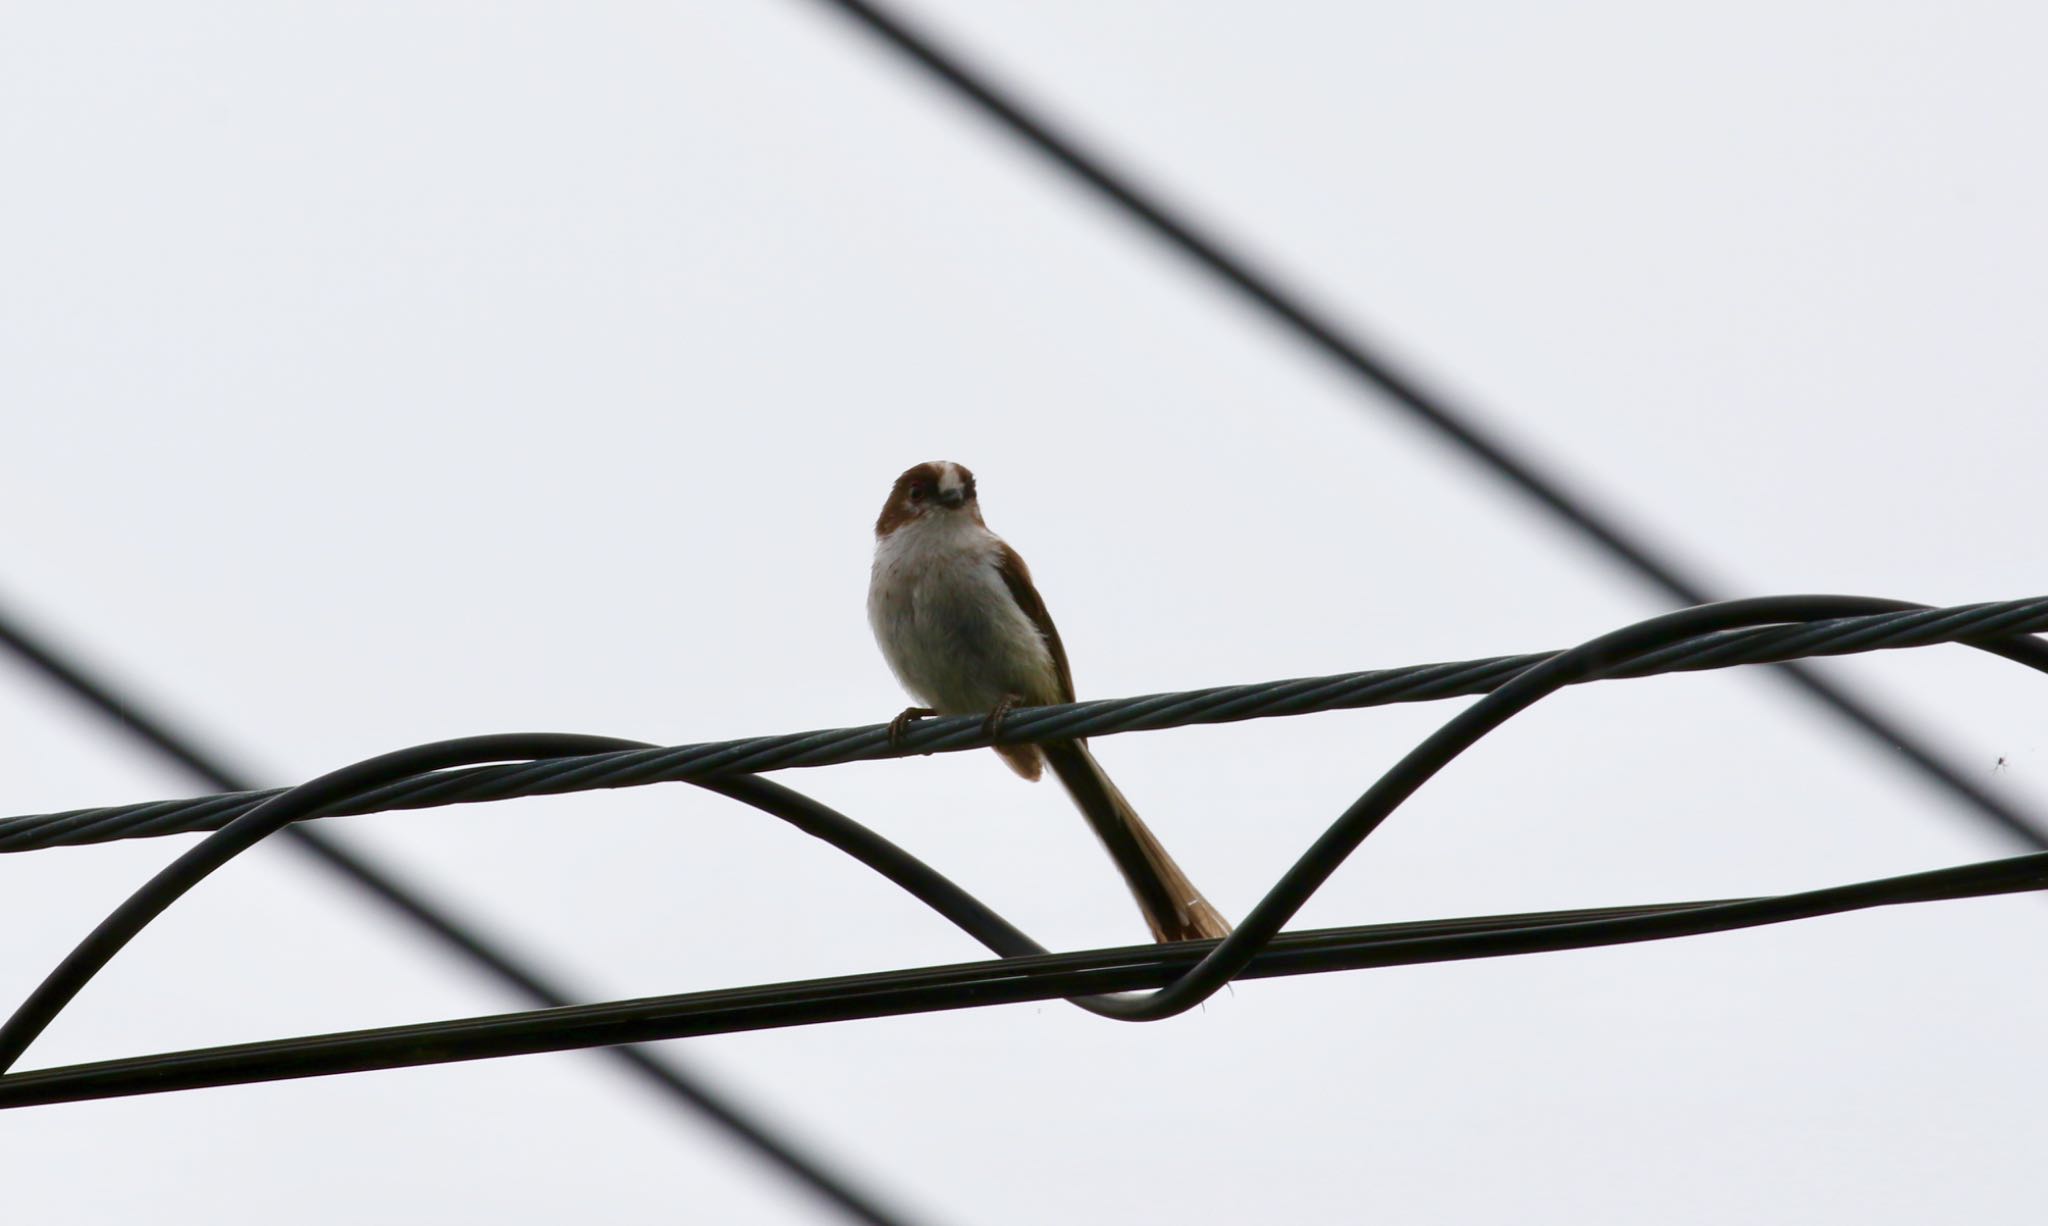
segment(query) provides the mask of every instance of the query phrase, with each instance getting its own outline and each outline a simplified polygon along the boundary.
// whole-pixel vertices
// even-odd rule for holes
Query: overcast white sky
[[[863,610],[872,517],[896,472],[930,457],[973,465],[990,522],[1030,559],[1090,697],[1564,646],[1659,609],[1658,598],[815,4],[9,4],[0,53],[0,401],[6,416],[0,598],[280,783],[409,743],[492,730],[592,731],[669,742],[880,721],[904,705],[870,641]],[[1947,602],[2038,594],[2048,311],[2045,19],[2027,5],[1263,5],[923,2],[913,10],[1639,527],[1738,592],[1839,591]],[[929,1221],[2033,1222],[2044,1124],[2047,901],[2029,897],[1928,906],[1650,946],[1248,984],[1173,1022],[1125,1027],[1053,1003],[673,1043],[672,1052]],[[1720,675],[1590,687],[1548,703],[1427,786],[1304,911],[1302,926],[1766,892],[1959,863],[2015,849],[1767,677]],[[827,1221],[809,1198],[593,1057],[576,1053],[0,1114],[9,1218],[37,1222]],[[598,999],[966,960],[979,948],[854,865],[749,810],[677,786],[332,823]],[[32,1066],[504,1010],[517,1003],[285,849],[260,849],[210,880],[123,953],[28,1054]],[[1213,902],[1239,916],[1348,800],[1455,707],[1432,705],[1102,740],[1097,751]],[[1137,914],[1065,798],[976,753],[785,776],[916,851],[1057,949],[1138,940]],[[2048,813],[2048,690],[2010,666],[1951,648],[1830,666],[1910,715],[1991,788]],[[9,663],[0,666],[6,814],[187,794],[191,786]],[[0,858],[0,997],[10,1004],[184,839]]]

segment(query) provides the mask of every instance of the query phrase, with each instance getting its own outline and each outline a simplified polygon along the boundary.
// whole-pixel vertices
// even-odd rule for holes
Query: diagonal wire
[[[843,12],[1068,173],[1125,211],[1133,220],[1275,318],[1345,370],[1457,446],[1501,480],[1519,489],[1657,588],[1688,606],[1719,599],[1707,584],[1548,473],[1476,424],[1467,414],[1312,309],[1303,298],[1212,233],[1206,233],[1156,193],[1147,192],[1025,102],[968,66],[962,57],[871,0],[819,0]],[[1781,672],[1815,700],[1944,787],[2025,846],[2048,851],[2048,828],[1938,757],[1921,736],[1862,698],[1802,667],[1788,664]]]
[[[710,1121],[855,1221],[887,1226],[910,1220],[768,1127],[721,1094],[704,1085],[673,1061],[636,1047],[616,1046],[602,1052],[697,1116]],[[319,831],[298,824],[282,832],[296,846],[410,920],[424,932],[471,960],[521,995],[546,1008],[569,1006],[573,999],[508,952],[436,905],[419,889]],[[53,683],[210,786],[245,792],[252,784],[161,718],[147,712],[115,686],[33,634],[14,617],[0,609],[0,642]]]
[[[992,744],[1067,739],[1492,693],[1560,653],[1545,652],[1013,710],[993,736],[979,715],[924,720],[893,742],[887,725],[781,734],[728,741],[605,752],[422,774],[365,791],[339,804],[334,813],[355,814],[670,782],[739,777],[757,772],[981,748]],[[1938,608],[1864,597],[1806,595],[1771,598],[1773,608],[1798,609],[1815,620],[1689,634],[1647,652],[1603,660],[1568,684],[1959,642],[2048,672],[2048,643],[2032,635],[2048,629],[2048,596]],[[220,828],[287,788],[0,818],[0,854]]]

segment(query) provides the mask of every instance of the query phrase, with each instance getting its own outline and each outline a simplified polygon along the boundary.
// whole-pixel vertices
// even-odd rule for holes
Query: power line
[[[513,766],[490,766],[411,778],[365,793],[335,811],[344,815],[738,775],[983,747],[991,744],[1093,736],[1486,694],[1558,654],[1544,652],[1014,710],[995,739],[976,715],[921,720],[894,744],[883,725],[581,755]],[[1964,641],[2028,663],[2048,658],[2039,640],[2009,637],[2048,629],[2048,596],[1938,608],[1867,597],[1799,596],[1713,606],[1802,611],[1817,621],[1688,634],[1655,651],[1605,660],[1574,684]],[[0,853],[217,829],[283,791],[279,789],[0,818]]]
[[[1527,666],[1451,718],[1388,770],[1328,828],[1223,941],[1045,959],[1044,949],[958,886],[854,821],[792,790],[745,774],[696,781],[798,825],[874,869],[1010,961],[601,1005],[215,1050],[0,1077],[0,1105],[244,1080],[308,1075],[1059,996],[1105,1018],[1141,1022],[1176,1016],[1237,977],[1533,952],[1693,934],[1895,903],[2048,888],[2048,853],[1772,898],[1412,925],[1395,940],[1378,928],[1281,937],[1280,929],[1380,824],[1438,771],[1517,714],[1573,683],[1621,670],[1626,662],[1692,660],[1738,652],[1730,632],[1794,621],[1810,649],[1847,650],[1910,642],[1961,641],[2048,674],[2048,643],[2012,632],[2048,622],[2048,599],[1936,610],[1900,610],[1896,602],[1844,596],[1788,596],[1732,601],[1673,612],[1625,626]],[[0,1028],[0,1069],[9,1066],[104,964],[170,904],[229,859],[291,823],[339,812],[395,782],[451,766],[516,757],[563,758],[587,768],[589,753],[632,744],[605,738],[557,734],[514,734],[438,742],[381,755],[263,799],[159,872],[95,928]]]
[[[1198,961],[1210,943],[1106,949],[661,997],[202,1049],[37,1070],[0,1077],[0,1109],[579,1049],[590,1047],[1162,988]],[[1561,951],[1710,933],[1893,905],[2048,889],[2048,852],[1774,897],[1557,912],[1292,932],[1277,936],[1236,976],[1247,979]]]
[[[1614,519],[1594,509],[1591,500],[1484,430],[1466,413],[1310,308],[1304,299],[1212,233],[1205,232],[1156,193],[1145,192],[1073,136],[969,66],[962,57],[871,0],[825,0],[952,89],[960,97],[1119,208],[1166,243],[1275,318],[1345,370],[1479,462],[1495,476],[1536,501],[1657,588],[1687,606],[1715,601],[1711,587]],[[1894,716],[1807,669],[1788,665],[1781,671],[1813,698],[1884,747],[1887,758],[1902,758],[2026,846],[2048,850],[2048,829],[1942,759]]]
[[[621,1046],[602,1053],[675,1102],[717,1126],[852,1219],[878,1226],[897,1226],[910,1220],[767,1126],[720,1093],[711,1090],[673,1061],[638,1048]],[[388,867],[377,865],[332,837],[301,825],[283,831],[291,843],[412,922],[416,927],[479,966],[529,1000],[548,1008],[570,1005],[573,998],[498,945],[429,900],[418,886],[402,882]],[[199,779],[218,788],[243,792],[250,783],[163,718],[152,714],[112,684],[42,640],[12,616],[0,610],[0,642],[63,689]]]

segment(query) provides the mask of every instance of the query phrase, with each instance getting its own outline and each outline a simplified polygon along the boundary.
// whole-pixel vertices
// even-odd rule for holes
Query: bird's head
[[[962,465],[948,461],[931,461],[914,466],[898,476],[876,523],[876,536],[885,536],[899,527],[934,517],[968,516],[977,524],[981,522],[973,473]]]

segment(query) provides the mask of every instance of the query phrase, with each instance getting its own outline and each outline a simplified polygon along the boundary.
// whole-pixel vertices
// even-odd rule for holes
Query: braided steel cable
[[[1275,951],[1280,928],[1406,797],[1477,741],[1563,686],[1690,643],[1716,656],[1725,632],[1768,622],[1813,621],[1803,643],[1872,646],[1902,636],[1961,641],[2048,673],[2048,646],[2032,638],[1987,639],[1992,625],[2008,632],[2048,615],[2040,600],[1929,611],[1864,597],[1802,596],[1722,602],[1644,620],[1541,660],[1454,717],[1377,780],[1276,884],[1229,937],[1218,943],[1188,943],[1178,961],[1107,951],[1112,964],[1034,981],[1013,960],[1043,956],[1041,947],[949,881],[844,816],[764,779],[718,779],[707,785],[775,813],[777,804],[810,817],[793,819],[891,878],[1010,960],[992,983],[985,968],[963,968],[972,979],[950,1003],[915,994],[956,967],[836,980],[837,1006],[810,997],[788,1000],[765,988],[402,1028],[411,1047],[394,1050],[395,1031],[263,1044],[151,1060],[181,1061],[189,1076],[209,1060],[226,1059],[244,1076],[296,1076],[345,1069],[319,1063],[342,1050],[346,1067],[365,1068],[539,1050],[863,1016],[1060,995],[1103,1017],[1148,1022],[1186,1011]],[[2048,888],[2048,854],[1774,898],[1529,917],[1511,923],[1460,920],[1404,934],[1395,953],[1362,954],[1353,929],[1347,955],[1361,963],[1323,962],[1310,969],[1509,954],[1684,935],[1893,903]],[[379,788],[387,780],[451,764],[514,756],[561,754],[619,744],[608,738],[516,733],[419,746],[356,764],[261,802],[161,871],[94,931],[0,1028],[0,1069],[9,1066],[99,967],[168,905],[220,864],[291,822],[336,811],[352,796]],[[1098,973],[1135,965],[1172,971],[1164,980],[1133,983]],[[32,1101],[10,1097],[23,1077],[58,1075],[0,1076],[0,1104]],[[258,1072],[255,1067],[281,1051],[288,1071]],[[104,1065],[87,1084],[109,1085],[121,1075]],[[1910,620],[1886,629],[1872,619],[1903,614]],[[1152,986],[1146,995],[1102,995]]]
[[[639,749],[421,775],[366,792],[335,809],[336,814],[356,814],[710,778],[983,747],[991,744],[1105,735],[1486,694],[1557,654],[1553,651],[1014,710],[993,739],[976,715],[923,720],[892,746],[884,724],[669,747]],[[1965,641],[2017,659],[2048,659],[2048,646],[2020,636],[2048,629],[2048,596],[1940,608],[1862,598],[1859,608],[1884,610],[1805,623],[1692,634],[1648,654],[1602,661],[1572,684]],[[0,853],[218,829],[283,791],[269,789],[0,819]],[[1849,597],[1768,597],[1783,602],[1845,600]]]
[[[1205,231],[1158,193],[1145,191],[1078,139],[898,14],[871,0],[821,0],[860,25],[1057,166],[1120,209],[1150,233],[1259,308],[1390,403],[1464,452],[1497,478],[1526,495],[1680,604],[1697,605],[1720,599],[1711,586],[1568,485],[1482,427],[1472,415],[1310,306],[1307,298],[1215,234]],[[1898,719],[1809,669],[1789,664],[1779,671],[1809,696],[1884,747],[1888,759],[1903,759],[2021,842],[2037,850],[2048,850],[2048,827],[1987,790],[1940,757]]]

